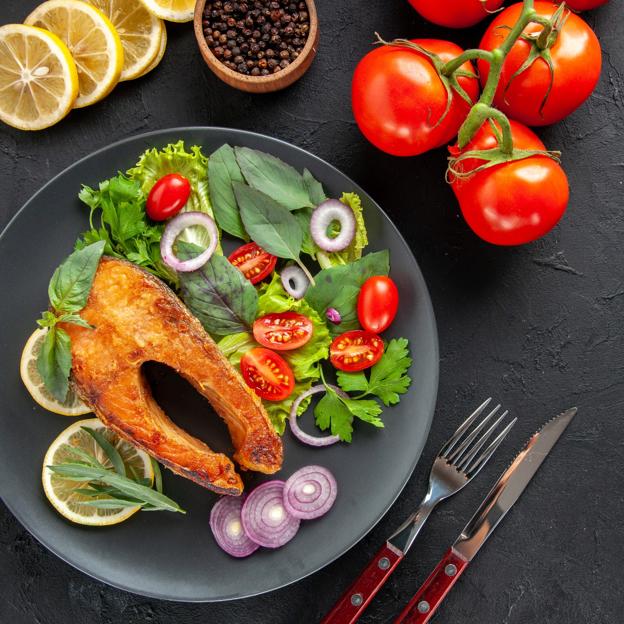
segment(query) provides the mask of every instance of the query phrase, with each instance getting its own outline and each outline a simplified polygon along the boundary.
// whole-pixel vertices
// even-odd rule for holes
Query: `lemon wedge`
[[[37,7],[25,20],[25,24],[46,29],[58,36],[67,46],[77,66],[79,83],[79,94],[73,107],[79,108],[94,104],[106,96],[118,83],[124,63],[123,49],[120,38],[111,22],[99,9],[81,0],[48,0]]]
[[[46,128],[60,121],[72,108],[78,93],[78,77],[75,64],[67,48],[58,37],[42,29],[16,24],[10,24],[0,27],[0,120],[16,128],[24,130],[38,130]]]
[[[165,20],[175,22],[188,22],[194,19],[195,0],[140,0],[148,10],[158,17]]]
[[[61,478],[54,474],[47,466],[67,462],[76,461],[76,456],[64,447],[68,445],[83,450],[94,456],[107,468],[112,468],[110,461],[96,442],[82,427],[86,427],[99,431],[117,450],[122,458],[129,477],[147,478],[153,484],[154,474],[149,456],[144,452],[136,448],[107,428],[96,418],[77,421],[62,432],[53,442],[46,453],[43,461],[42,482],[45,495],[58,512],[67,519],[77,524],[95,526],[107,526],[122,522],[140,510],[140,506],[107,509],[85,505],[84,502],[94,498],[77,493],[76,488],[85,488],[85,483]]]
[[[143,4],[136,0],[87,0],[104,14],[114,26],[120,38],[124,53],[124,63],[120,81],[131,80],[144,74],[159,54],[164,26],[163,21],[147,10]]]

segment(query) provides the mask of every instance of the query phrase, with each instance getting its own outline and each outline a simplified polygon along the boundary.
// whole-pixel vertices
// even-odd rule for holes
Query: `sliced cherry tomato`
[[[382,357],[384,350],[384,345],[382,339],[372,332],[361,330],[353,330],[342,334],[334,339],[330,347],[330,360],[333,366],[338,369],[349,372],[364,370],[374,365]]]
[[[361,288],[358,298],[357,310],[360,323],[365,330],[378,334],[386,330],[394,320],[397,312],[399,300],[398,290],[393,280],[386,276],[373,276],[366,281]]]
[[[452,28],[463,28],[471,26],[483,20],[503,5],[503,0],[409,0],[410,3],[422,17],[435,24]]]
[[[272,401],[279,401],[288,397],[293,392],[295,380],[293,374],[288,364],[281,356],[267,348],[257,347],[244,354],[240,364],[243,377],[248,386],[253,389],[258,396],[264,399]]]
[[[250,242],[236,249],[228,258],[229,262],[234,266],[238,268],[251,283],[255,284],[261,281],[272,273],[276,265],[277,258],[267,252],[254,242]]]
[[[282,313],[271,313],[257,319],[253,325],[253,334],[256,341],[263,346],[280,351],[292,350],[302,346],[309,341],[313,333],[313,325],[311,320],[304,315],[293,312],[286,312]]]
[[[456,135],[470,108],[467,102],[454,92],[451,107],[447,110],[447,91],[432,62],[425,54],[411,48],[395,46],[380,46],[365,55],[356,68],[352,84],[352,105],[355,119],[361,131],[370,142],[383,151],[396,156],[413,156],[447,143]],[[430,39],[416,39],[412,41],[446,62],[460,55],[463,50],[452,42]],[[468,76],[459,76],[458,81],[473,102],[477,99],[479,90],[478,79]],[[465,72],[475,73],[471,63],[467,62],[460,68]]]
[[[187,202],[191,192],[191,187],[189,181],[183,176],[176,173],[172,173],[164,176],[157,181],[152,188],[148,196],[146,204],[146,211],[148,216],[155,221],[164,221],[176,215],[180,212]]]

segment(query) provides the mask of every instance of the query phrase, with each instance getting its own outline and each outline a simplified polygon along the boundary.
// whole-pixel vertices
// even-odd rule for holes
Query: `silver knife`
[[[509,510],[516,502],[542,463],[577,412],[577,408],[570,408],[548,422],[532,436],[526,445],[499,479],[453,545],[397,619],[394,624],[424,624],[428,622],[459,577]]]

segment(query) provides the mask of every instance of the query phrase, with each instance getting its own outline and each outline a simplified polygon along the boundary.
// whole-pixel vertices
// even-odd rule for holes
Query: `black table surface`
[[[376,29],[385,37],[447,37],[465,47],[477,45],[483,26],[454,33],[422,21],[404,0],[317,0],[321,27],[320,52],[308,73],[295,86],[277,94],[254,96],[235,91],[219,81],[201,61],[191,25],[168,25],[169,45],[161,66],[142,80],[120,84],[104,102],[73,113],[54,128],[33,134],[0,127],[0,227],[47,180],[82,156],[123,137],[154,129],[187,125],[213,125],[254,130],[287,140],[328,160],[367,189],[395,221],[412,248],[429,285],[439,326],[441,361],[439,399],[430,437],[413,477],[393,509],[361,543],[324,570],[283,590],[238,602],[193,605],[161,602],[119,591],[95,581],[49,554],[0,504],[0,622],[4,624],[122,623],[189,624],[197,622],[303,624],[317,622],[394,527],[409,513],[425,491],[431,461],[444,439],[471,408],[491,394],[520,419],[508,440],[476,482],[436,511],[408,556],[361,620],[368,624],[391,621],[457,535],[495,479],[532,432],[545,420],[573,404],[579,407],[578,416],[530,486],[484,548],[436,616],[439,623],[524,624],[528,622],[604,624],[622,622],[623,592],[624,445],[622,441],[624,404],[624,285],[622,192],[624,176],[624,153],[622,7],[617,0],[585,16],[600,38],[604,54],[602,78],[590,100],[562,123],[539,132],[548,147],[561,150],[571,185],[571,203],[559,227],[538,242],[520,248],[496,248],[479,241],[464,224],[451,191],[443,182],[446,154],[441,149],[416,158],[400,159],[381,154],[363,139],[350,110],[350,78],[357,61],[368,51]],[[20,22],[37,2],[33,0],[7,0],[0,5],[0,23]]]

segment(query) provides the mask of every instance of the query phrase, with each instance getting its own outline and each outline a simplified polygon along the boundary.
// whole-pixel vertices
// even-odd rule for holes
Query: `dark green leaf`
[[[243,147],[235,147],[235,153],[238,164],[248,184],[255,189],[267,195],[289,210],[294,210],[312,205],[302,176],[292,167],[274,156],[255,150]]]
[[[162,493],[163,491],[162,478],[162,474],[158,462],[154,458],[150,457],[150,460],[154,474],[154,485],[157,492]]]
[[[224,144],[208,158],[208,177],[210,197],[216,221],[223,230],[236,237],[245,240],[249,238],[243,225],[232,185],[233,181],[244,182],[243,176],[238,165],[233,149],[229,145]]]
[[[338,370],[336,375],[339,387],[346,392],[367,392],[369,385],[364,371],[354,372],[347,372]]]
[[[108,498],[103,499],[98,499],[86,501],[82,501],[80,505],[90,506],[95,508],[108,509],[127,508],[136,507],[137,505],[141,505],[144,503],[138,503],[122,499]]]
[[[55,310],[63,312],[76,312],[82,309],[86,304],[93,280],[105,245],[104,241],[99,241],[80,250],[74,251],[56,270],[49,284],[48,292],[51,305]]]
[[[60,401],[64,401],[67,395],[71,365],[71,344],[69,336],[63,329],[54,326],[49,329],[37,359],[37,369],[43,380],[46,387],[51,394]]]
[[[313,258],[316,258],[316,253],[318,249],[312,238],[310,230],[310,221],[313,210],[313,208],[303,208],[292,213],[299,223],[299,225],[303,233],[303,237],[301,249],[301,252],[309,255]]]
[[[85,463],[88,465],[90,465],[103,468],[103,465],[92,455],[86,451],[78,447],[73,446],[66,443],[62,445],[63,450],[83,460],[79,463]]]
[[[115,471],[122,476],[126,476],[126,469],[122,458],[117,450],[105,437],[101,432],[84,426],[80,428],[90,435],[101,448],[111,463]]]
[[[297,219],[284,207],[263,193],[240,183],[234,182],[234,190],[240,209],[242,219],[246,229],[252,239],[265,250],[277,257],[296,260],[300,254],[303,238],[303,231]]]
[[[313,205],[317,206],[327,199],[322,184],[314,178],[308,169],[304,169],[303,174],[303,180],[310,199]]]
[[[67,313],[69,314],[64,314],[59,317],[58,318],[57,322],[61,322],[73,324],[89,329],[93,329],[93,326],[83,319],[80,315],[72,313]]]
[[[328,388],[326,393],[317,404],[314,410],[315,419],[317,424],[321,430],[326,430],[330,427],[332,435],[338,435],[342,441],[351,442],[353,429],[353,415],[332,389]]]

